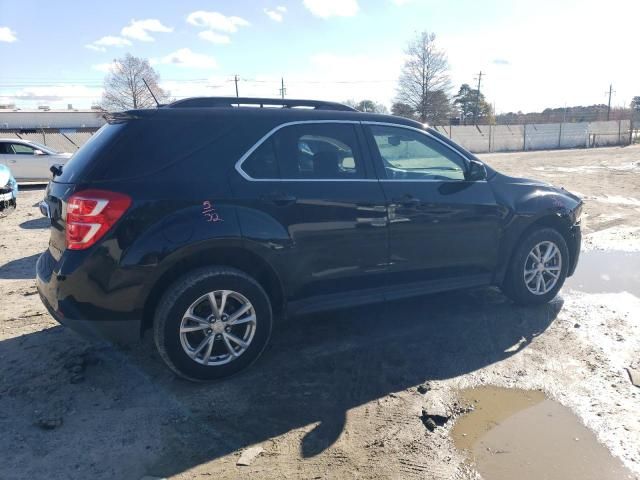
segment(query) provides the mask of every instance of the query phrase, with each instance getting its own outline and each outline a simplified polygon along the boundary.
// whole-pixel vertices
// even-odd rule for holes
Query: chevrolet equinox
[[[216,97],[181,100],[152,110],[137,110],[108,115],[106,124],[63,166],[55,166],[40,209],[50,218],[50,243],[37,262],[37,285],[42,302],[57,321],[80,332],[121,342],[138,339],[151,329],[157,349],[168,366],[179,375],[192,380],[210,380],[230,375],[255,362],[267,344],[276,318],[378,301],[477,286],[497,286],[517,304],[536,304],[550,301],[575,269],[579,255],[581,200],[567,191],[545,183],[501,174],[437,131],[407,118],[358,112],[335,102]]]

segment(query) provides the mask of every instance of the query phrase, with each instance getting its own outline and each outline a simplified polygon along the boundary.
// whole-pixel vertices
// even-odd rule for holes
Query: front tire
[[[502,289],[504,293],[516,303],[523,305],[532,305],[546,303],[553,299],[561,288],[565,280],[569,264],[569,252],[564,238],[557,230],[550,228],[541,228],[528,234],[517,247],[512,257]]]
[[[248,367],[260,356],[268,342],[272,331],[273,317],[270,301],[265,291],[253,278],[238,270],[226,267],[210,267],[196,270],[181,277],[169,287],[159,302],[154,319],[154,338],[157,350],[167,365],[181,377],[194,381],[207,381],[230,376]]]

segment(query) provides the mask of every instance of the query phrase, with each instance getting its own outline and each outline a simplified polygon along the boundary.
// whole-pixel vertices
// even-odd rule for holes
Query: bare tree
[[[343,102],[345,104],[361,112],[376,113],[384,114],[388,113],[388,108],[384,105],[368,99],[365,99],[358,102],[352,99],[350,99]]]
[[[418,34],[409,44],[405,53],[407,57],[399,81],[397,97],[398,102],[408,105],[414,110],[419,121],[432,123],[446,117],[450,109],[447,93],[450,88],[449,67],[446,53],[437,47],[435,40],[435,34],[424,31]],[[443,96],[448,100],[443,103]]]
[[[155,108],[156,103],[151,94],[144,83],[145,80],[160,103],[166,102],[169,98],[169,93],[163,90],[158,84],[160,79],[159,74],[152,68],[147,59],[135,57],[128,53],[122,58],[114,60],[110,73],[104,79],[104,90],[101,105],[103,109],[110,111],[119,111],[133,109]]]

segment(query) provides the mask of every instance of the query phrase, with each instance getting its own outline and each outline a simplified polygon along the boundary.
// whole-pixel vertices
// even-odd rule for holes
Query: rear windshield
[[[124,124],[107,124],[100,128],[66,163],[63,168],[61,175],[55,177],[54,181],[60,183],[74,183],[79,181],[84,178],[92,166],[91,164],[94,159],[99,156],[99,153],[104,150],[123,128]]]

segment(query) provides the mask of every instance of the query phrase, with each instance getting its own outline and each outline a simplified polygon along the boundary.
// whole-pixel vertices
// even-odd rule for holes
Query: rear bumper
[[[59,265],[47,250],[40,256],[36,265],[36,285],[41,301],[55,320],[62,325],[66,326],[88,338],[106,340],[120,344],[130,344],[140,340],[142,323],[140,319],[110,311],[85,302],[78,301],[73,294],[66,294],[67,290],[77,290],[72,286],[79,281],[79,271],[71,275],[63,275],[59,273]]]
[[[119,344],[129,344],[137,342],[140,338],[139,334],[142,323],[138,320],[112,321],[105,320],[97,321],[74,319],[65,317],[62,313],[53,309],[43,294],[39,291],[41,300],[44,305],[50,314],[57,322],[66,327],[70,328],[84,337],[93,340],[105,340]]]
[[[571,228],[569,238],[569,243],[568,247],[570,252],[570,262],[569,267],[567,273],[567,277],[572,276],[576,269],[578,262],[580,254],[581,246],[581,228],[579,222]]]

